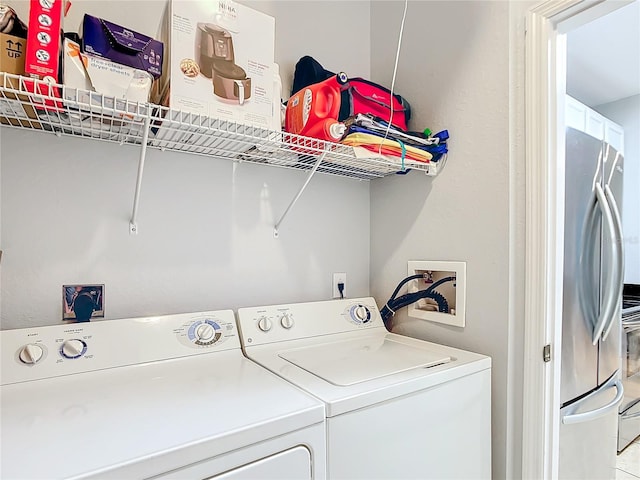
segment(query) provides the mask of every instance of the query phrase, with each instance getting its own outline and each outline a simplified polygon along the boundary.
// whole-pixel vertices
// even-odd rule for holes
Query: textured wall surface
[[[411,102],[414,113],[412,128],[418,130],[428,127],[435,131],[447,128],[451,134],[449,159],[443,174],[433,179],[414,172],[405,177],[391,177],[373,182],[371,188],[371,290],[379,304],[384,304],[398,282],[407,275],[407,260],[467,261],[467,288],[466,327],[462,329],[408,318],[405,309],[393,317],[396,332],[491,355],[493,362],[493,436],[493,473],[495,478],[506,478],[510,289],[510,210],[509,123],[510,119],[509,6],[507,2],[476,1],[471,2],[409,2],[395,90]],[[374,81],[390,85],[403,4],[399,2],[372,2],[372,74]],[[375,34],[386,28],[391,34],[383,36]]]

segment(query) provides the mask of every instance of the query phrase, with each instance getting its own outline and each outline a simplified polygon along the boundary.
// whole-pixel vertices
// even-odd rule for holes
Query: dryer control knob
[[[368,312],[367,308],[361,305],[359,305],[354,311],[354,313],[357,319],[364,323],[368,322]]]
[[[261,331],[265,332],[269,331],[272,327],[272,323],[265,315],[258,320],[258,327]]]
[[[71,359],[79,358],[86,352],[87,346],[85,342],[79,339],[71,339],[64,342],[60,350],[61,355],[66,358]]]
[[[280,322],[283,328],[288,329],[292,328],[294,324],[293,320],[287,313],[283,314],[280,320]]]
[[[203,341],[208,341],[212,339],[215,333],[214,327],[208,323],[203,323],[197,327],[195,333],[198,340]]]
[[[23,363],[32,365],[37,363],[43,358],[44,352],[41,346],[34,344],[28,344],[21,348],[19,354],[19,358]]]

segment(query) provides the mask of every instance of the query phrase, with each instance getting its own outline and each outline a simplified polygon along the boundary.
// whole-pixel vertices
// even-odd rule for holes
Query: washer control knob
[[[365,324],[368,320],[368,313],[367,308],[361,305],[359,305],[359,306],[355,308],[354,313],[357,319]]]
[[[38,363],[42,358],[44,354],[42,347],[36,344],[28,344],[21,348],[19,354],[19,358],[23,363],[32,365]]]
[[[87,346],[85,342],[79,339],[70,339],[63,342],[60,352],[63,357],[70,359],[75,359],[80,357],[87,351]]]
[[[213,326],[206,322],[198,326],[195,331],[197,339],[201,341],[208,341],[212,339],[215,334],[215,330]]]
[[[261,331],[265,332],[269,331],[272,327],[272,323],[271,322],[266,316],[262,316],[258,321],[258,327]]]
[[[293,320],[289,315],[285,313],[280,319],[280,322],[283,328],[288,329],[292,328],[294,324]]]

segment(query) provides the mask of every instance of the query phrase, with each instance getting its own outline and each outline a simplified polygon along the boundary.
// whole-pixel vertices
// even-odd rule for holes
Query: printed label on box
[[[201,0],[196,2],[172,1],[171,27],[170,106],[175,109],[266,128],[280,129],[280,111],[273,112],[274,97],[281,94],[275,91],[275,77],[276,71],[274,63],[275,21],[272,17],[237,3],[226,0]]]
[[[6,34],[0,33],[0,71],[13,74],[20,75],[24,75],[24,70],[26,50],[26,39],[21,38]]]
[[[59,59],[61,48],[60,34],[62,22],[63,0],[31,0],[25,66],[25,73],[32,77],[54,83],[58,82],[59,76]]]
[[[24,55],[24,45],[26,41],[13,40],[8,37],[3,46],[5,50],[5,54],[8,58],[17,59]]]

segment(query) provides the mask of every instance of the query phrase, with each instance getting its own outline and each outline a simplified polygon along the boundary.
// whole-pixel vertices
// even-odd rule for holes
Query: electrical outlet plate
[[[455,281],[447,281],[435,288],[434,292],[440,295],[439,300],[443,306],[445,302],[449,312],[438,311],[439,306],[435,300],[427,299],[408,305],[408,317],[454,326],[465,327],[466,291],[466,262],[424,261],[408,261],[408,275],[427,274],[429,278],[413,280],[409,284],[409,292],[414,292],[428,288],[431,284],[448,277],[455,277]]]
[[[342,298],[338,289],[338,283],[344,283],[343,295],[345,299],[347,297],[346,288],[347,284],[346,283],[346,272],[340,273],[333,273],[332,290],[332,298],[336,299]]]

